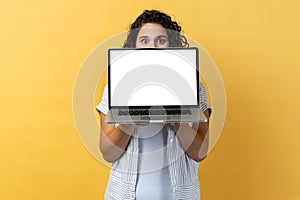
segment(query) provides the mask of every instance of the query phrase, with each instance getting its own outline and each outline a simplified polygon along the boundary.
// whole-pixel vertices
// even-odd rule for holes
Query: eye
[[[141,38],[140,43],[144,44],[148,44],[149,42],[149,40],[147,39],[142,39]]]
[[[157,44],[161,45],[165,44],[166,40],[161,38],[157,40]]]
[[[162,36],[159,37],[157,37],[156,41],[155,41],[157,46],[163,46],[167,45],[168,46],[167,42],[168,44],[168,37]]]

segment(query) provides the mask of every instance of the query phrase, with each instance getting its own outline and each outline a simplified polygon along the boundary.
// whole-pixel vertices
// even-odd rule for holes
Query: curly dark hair
[[[182,29],[180,25],[176,22],[172,21],[171,17],[164,13],[157,10],[144,10],[144,11],[141,15],[136,18],[135,22],[131,24],[129,30],[127,34],[127,38],[124,43],[123,48],[135,48],[136,46],[136,41],[139,30],[142,26],[143,24],[148,23],[156,23],[161,25],[166,29],[169,41],[169,47],[186,47],[190,46],[185,36],[181,35],[180,33]]]

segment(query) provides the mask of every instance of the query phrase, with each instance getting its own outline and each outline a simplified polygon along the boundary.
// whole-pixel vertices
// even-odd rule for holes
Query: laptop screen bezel
[[[197,47],[169,47],[165,48],[109,48],[108,51],[108,72],[107,76],[108,86],[108,108],[111,109],[153,109],[157,108],[172,109],[185,108],[198,107],[200,106],[199,89],[199,74],[200,76],[199,69],[199,51]],[[127,50],[131,51],[132,50],[136,51],[137,50],[179,50],[192,49],[196,51],[196,77],[197,97],[197,105],[163,105],[159,106],[155,105],[143,106],[112,106],[111,103],[111,87],[110,89],[111,84],[110,79],[111,81],[110,75],[111,77],[110,60],[111,57],[109,52],[114,51],[123,50],[121,51]]]

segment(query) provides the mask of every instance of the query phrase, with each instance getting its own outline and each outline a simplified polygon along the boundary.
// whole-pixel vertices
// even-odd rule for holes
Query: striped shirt
[[[186,199],[193,200],[200,200],[200,187],[198,179],[198,171],[199,163],[190,158],[185,152],[175,134],[171,128],[167,125],[167,161],[170,180],[173,192],[172,194],[174,200]],[[118,160],[114,162],[112,166],[108,183],[105,194],[105,200],[134,200],[136,193],[136,186],[138,174],[138,164],[139,150],[137,132],[135,131],[129,142],[128,146],[125,152]],[[201,82],[199,87],[200,91],[199,95],[200,99],[200,107],[203,112],[207,109],[211,109],[212,108],[208,105],[205,88]],[[95,108],[100,112],[107,114],[108,110],[108,95],[107,86],[105,86],[101,103]]]

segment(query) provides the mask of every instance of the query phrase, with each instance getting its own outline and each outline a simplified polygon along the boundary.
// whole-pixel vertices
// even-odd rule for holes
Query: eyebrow
[[[166,35],[158,35],[160,36],[156,36],[159,37],[168,38],[168,36]]]
[[[140,38],[138,39],[143,38],[149,38],[149,36],[143,36],[143,35],[137,38]]]
[[[168,36],[166,35],[159,35],[155,38],[168,38]],[[145,38],[149,38],[149,36],[145,35],[140,36],[138,39]]]

